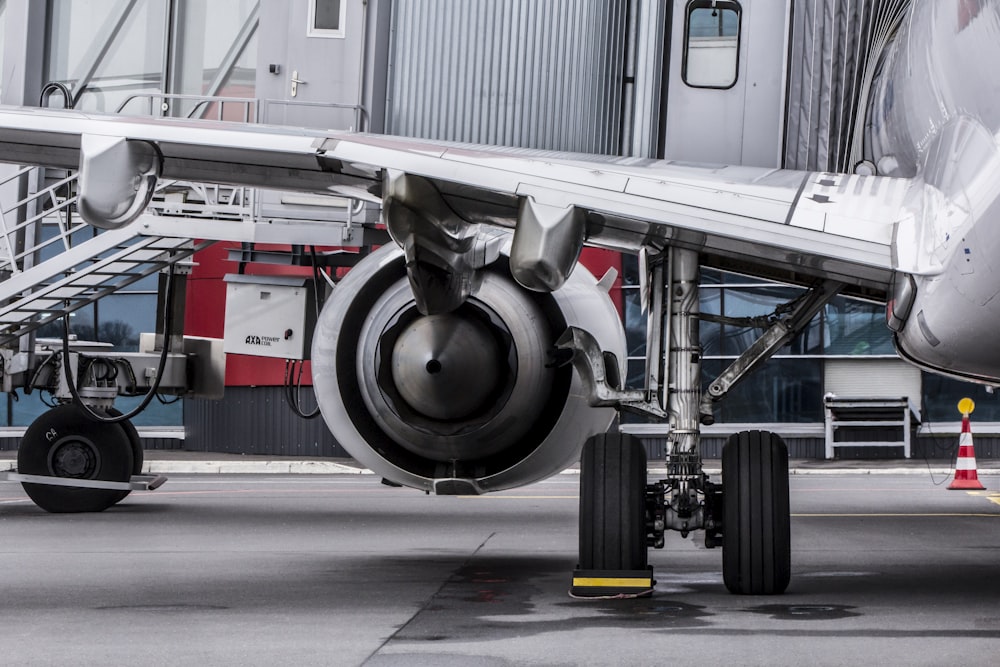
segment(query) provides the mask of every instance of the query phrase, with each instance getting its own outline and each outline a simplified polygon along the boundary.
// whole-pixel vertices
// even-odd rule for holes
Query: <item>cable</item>
[[[77,405],[87,417],[94,421],[105,423],[120,423],[131,419],[140,414],[157,394],[169,352],[169,339],[172,326],[172,308],[174,280],[173,264],[168,267],[167,279],[164,297],[164,313],[163,320],[164,324],[163,345],[154,382],[138,406],[129,413],[111,417],[100,415],[84,403],[80,396],[71,370],[69,344],[69,311],[63,315],[62,363],[67,384],[73,399],[73,403]]]
[[[314,419],[321,414],[318,403],[315,409],[307,413],[302,410],[301,405],[302,376],[304,371],[304,361],[297,361],[290,359],[286,359],[285,370],[285,380],[284,385],[286,401],[294,413],[298,416],[304,419]],[[298,365],[297,374],[296,373],[296,364]]]
[[[158,393],[157,392],[156,397],[159,402],[164,405],[171,405],[179,401],[183,398],[178,395],[169,400],[165,399],[162,394]]]
[[[958,446],[957,442],[954,446],[948,445],[937,445],[936,438],[930,427],[930,422],[928,422],[926,430],[930,437],[934,452],[943,451],[949,452],[951,456],[951,460],[950,467],[954,470],[957,464]],[[933,486],[940,486],[951,479],[952,474],[946,474],[943,480],[936,481],[930,462],[925,450],[923,457],[926,466]]]

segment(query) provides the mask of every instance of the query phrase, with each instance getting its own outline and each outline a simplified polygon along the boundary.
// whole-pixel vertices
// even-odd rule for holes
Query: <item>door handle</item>
[[[292,97],[297,97],[298,86],[301,84],[306,84],[307,82],[298,78],[298,74],[297,70],[292,72],[291,85],[291,89],[290,93]]]

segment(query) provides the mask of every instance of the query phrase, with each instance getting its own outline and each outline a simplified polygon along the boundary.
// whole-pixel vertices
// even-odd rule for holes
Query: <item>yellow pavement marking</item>
[[[976,490],[972,491],[967,491],[968,495],[980,497],[984,497],[992,503],[1000,505],[1000,493],[987,491],[983,490]]]

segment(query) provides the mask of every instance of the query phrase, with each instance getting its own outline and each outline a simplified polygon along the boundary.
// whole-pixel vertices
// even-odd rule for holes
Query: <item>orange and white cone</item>
[[[973,490],[981,490],[985,489],[978,478],[973,442],[968,414],[963,414],[962,427],[959,444],[959,448],[954,478],[948,489]]]

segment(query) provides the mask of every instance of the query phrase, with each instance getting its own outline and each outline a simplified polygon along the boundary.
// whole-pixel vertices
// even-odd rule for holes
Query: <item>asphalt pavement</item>
[[[793,582],[785,595],[756,597],[728,595],[721,577],[721,549],[705,549],[702,533],[668,535],[666,548],[649,552],[658,584],[652,597],[633,600],[573,600],[567,594],[577,548],[578,477],[562,475],[529,487],[486,496],[438,497],[382,485],[373,475],[176,475],[157,492],[136,493],[99,515],[48,514],[33,506],[16,482],[0,482],[0,641],[4,646],[0,665],[347,665],[425,667],[484,665],[767,665],[995,665],[1000,654],[1000,578],[995,576],[1000,543],[1000,492],[948,491],[945,475],[795,475],[791,480]]]
[[[374,474],[353,460],[346,458],[306,458],[185,451],[181,450],[146,450],[143,473],[160,475],[209,473],[216,474]],[[942,459],[915,459],[791,459],[789,465],[791,475],[924,475],[931,474],[936,476],[954,474],[954,462]],[[976,462],[978,475],[1000,476],[1000,460],[980,459]],[[0,471],[16,470],[16,450],[0,451]],[[704,468],[708,474],[719,474],[722,465],[719,460],[705,459]],[[650,460],[648,468],[651,475],[667,474],[660,460]],[[579,474],[578,465],[565,470],[562,474]]]

